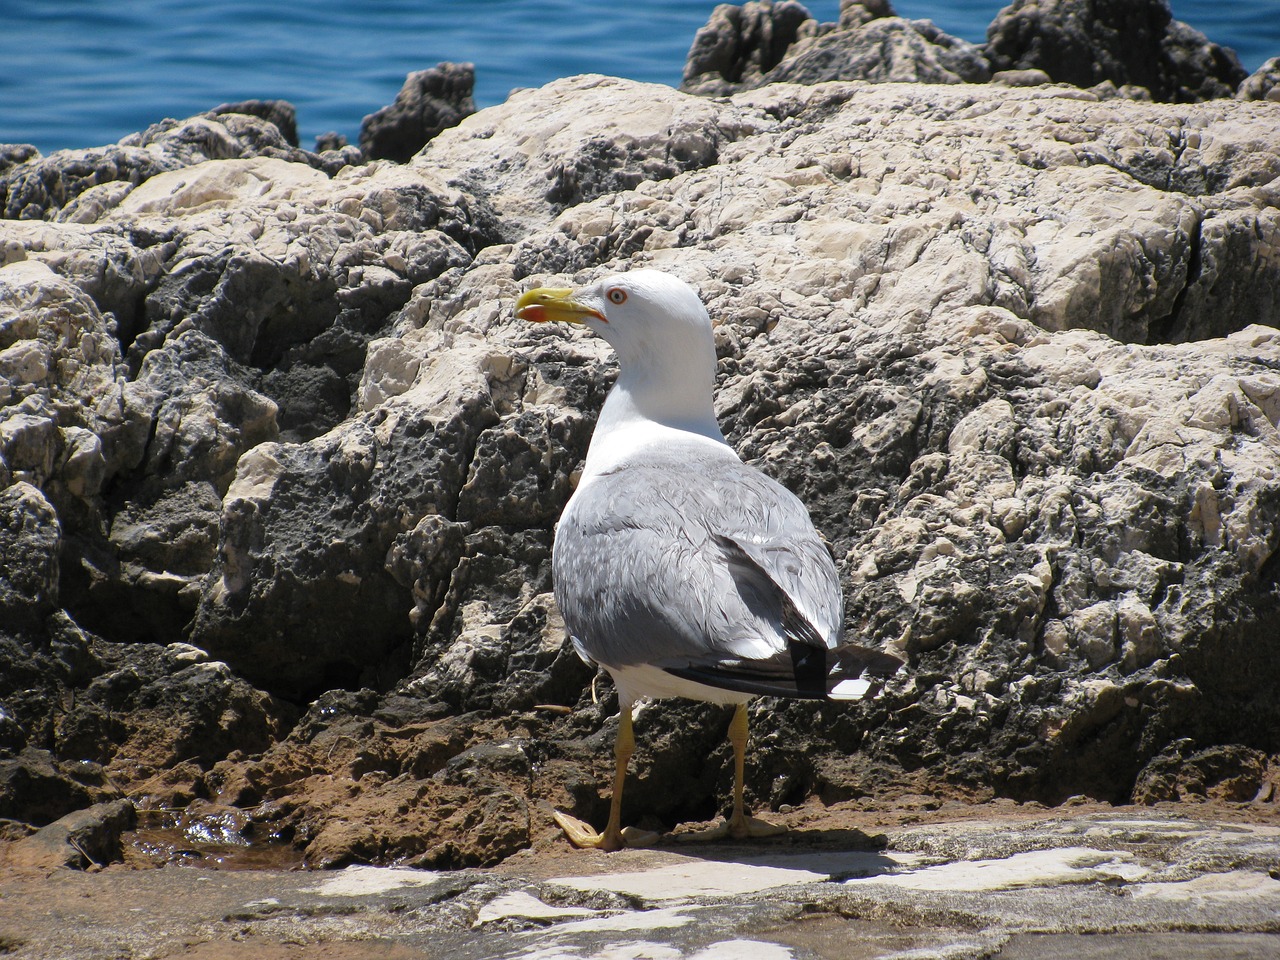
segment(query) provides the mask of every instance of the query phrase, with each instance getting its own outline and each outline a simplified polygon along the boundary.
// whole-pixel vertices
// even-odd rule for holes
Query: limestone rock
[[[89,190],[70,205],[78,211],[76,222],[8,221],[4,223],[5,245],[0,266],[10,265],[15,272],[3,274],[11,283],[27,285],[47,276],[34,273],[22,274],[19,270],[30,270],[43,263],[59,278],[70,282],[91,299],[107,323],[115,322],[115,337],[124,344],[129,344],[137,333],[147,291],[160,277],[172,248],[165,240],[135,245],[136,237],[128,238],[94,228],[92,224],[124,196],[92,198],[94,191]],[[16,266],[23,261],[30,261],[24,269]]]
[[[56,153],[48,157],[36,156],[22,163],[11,166],[0,175],[0,199],[4,217],[8,219],[43,219],[52,216],[84,192],[107,183],[120,183],[131,187],[156,174],[179,166],[177,161],[149,151],[140,146],[112,146],[89,151],[78,151],[75,156],[60,156]]]
[[[203,773],[235,751],[261,752],[280,738],[295,714],[289,706],[250,686],[200,649],[185,644],[108,643],[86,632],[60,614],[52,616],[41,633],[29,629],[26,639],[10,631],[21,624],[8,620],[0,631],[0,649],[6,669],[0,679],[0,714],[4,714],[4,760],[0,762],[0,816],[43,824],[89,803],[118,797],[123,790],[162,803],[204,794]]]
[[[110,147],[78,151],[59,151],[47,157],[37,155],[0,171],[0,210],[9,219],[51,219],[59,215],[80,216],[73,204],[88,192],[98,202],[109,196],[108,206],[113,206],[133,188],[156,175],[213,159],[273,157],[309,165],[331,174],[359,160],[359,151],[312,154],[296,148],[296,131],[292,142],[286,138],[288,124],[282,107],[249,107],[270,118],[232,111],[229,103],[210,113],[183,121],[165,120]],[[285,124],[285,133],[275,121]]]
[[[896,16],[889,2],[859,3],[845,0],[838,23],[819,24],[797,3],[750,2],[742,5],[721,4],[698,33],[686,61],[681,90],[706,95],[723,95],[773,82],[817,83],[834,80],[864,80],[875,82],[970,83],[987,81],[994,72],[1019,86],[1042,82],[1038,77],[1094,90],[1098,95],[1188,103],[1233,95],[1246,75],[1233,51],[1209,42],[1203,34],[1172,18],[1167,0],[1097,3],[1080,0],[1019,0],[1002,10],[988,29],[988,44],[980,47],[947,35],[928,20],[911,21]]]
[[[453,126],[476,111],[472,96],[475,78],[474,66],[469,63],[447,63],[409,74],[392,104],[363,119],[360,132],[360,149],[365,157],[375,160],[385,159],[401,163],[407,162],[428,142],[446,128]]]
[[[1236,93],[1236,98],[1244,100],[1266,100],[1274,102],[1280,101],[1280,57],[1273,57],[1264,63],[1240,85]]]
[[[0,760],[0,817],[44,827],[81,809],[119,800],[119,789],[112,786],[101,766],[94,763],[56,759],[49,751],[28,746],[6,751],[6,756]]]
[[[30,144],[0,144],[0,173],[4,173],[12,167],[41,155],[35,146]]]
[[[553,602],[549,560],[555,527],[616,368],[603,344],[580,331],[518,323],[513,299],[531,284],[571,285],[639,264],[674,271],[698,287],[717,325],[717,414],[736,449],[801,495],[839,560],[850,634],[907,656],[911,670],[877,699],[850,706],[758,701],[747,799],[757,807],[889,800],[904,793],[1036,800],[1262,796],[1275,775],[1278,667],[1271,640],[1280,535],[1280,193],[1271,102],[1222,99],[1193,106],[1134,100],[1061,85],[770,83],[717,100],[591,75],[521,93],[442,132],[408,164],[372,163],[332,172],[289,150],[274,125],[244,114],[194,118],[148,133],[178,165],[134,186],[121,179],[82,191],[60,220],[0,221],[0,751],[92,760],[130,797],[215,798],[323,865],[392,858],[440,867],[493,861],[554,834],[548,803],[596,819],[610,771],[613,695],[572,653]],[[631,810],[656,829],[716,815],[731,773],[723,710],[668,702],[643,712]],[[196,160],[202,129],[220,143],[243,123],[284,153]],[[798,45],[896,22],[848,5],[841,25]],[[72,805],[104,798],[62,782]]]
[[[243,114],[257,117],[268,121],[274,125],[288,144],[295,147],[299,146],[296,109],[290,102],[282,100],[248,100],[232,103],[225,103],[213,108],[210,113],[217,117],[227,114]]]
[[[99,762],[119,783],[137,784],[175,765],[188,762],[206,770],[233,751],[262,752],[280,736],[291,711],[261,691],[255,689],[221,663],[191,645],[93,644],[96,674],[77,697],[77,702],[60,717],[54,740],[59,752]]]
[[[1235,802],[1247,802],[1268,794],[1264,790],[1275,788],[1268,783],[1268,764],[1265,754],[1234,744],[1225,744],[1197,750],[1191,740],[1183,740],[1171,744],[1142,769],[1134,788],[1134,800],[1144,803],[1184,800],[1196,802],[1214,798]]]
[[[939,730],[880,750],[946,765],[954,777],[1055,797],[1042,771],[1064,763],[1078,789],[1124,797],[1143,760],[1123,753],[1139,688],[1163,717],[1185,717],[1197,683],[1218,684],[1212,669],[1187,685],[1165,672],[1212,613],[1174,601],[1177,584],[1250,581],[1255,557],[1275,553],[1270,519],[1228,556],[1214,546],[1188,557],[1179,545],[1198,522],[1192,500],[1151,490],[1153,438],[1180,427],[1220,362],[1270,383],[1271,375],[1249,358],[1275,350],[1269,329],[1220,328],[1227,315],[1273,323],[1274,275],[1229,311],[1207,306],[1206,299],[1230,292],[1209,275],[1228,260],[1212,237],[1224,220],[1270,215],[1243,198],[1252,189],[1274,191],[1274,149],[1260,145],[1246,116],[1204,129],[1188,166],[1147,146],[1176,110],[1024,92],[1015,106],[969,89],[933,96],[939,119],[922,121],[900,92],[859,89],[856,110],[883,109],[887,121],[861,140],[841,141],[840,101],[831,92],[778,87],[739,96],[737,103],[788,116],[788,165],[738,149],[731,161],[740,190],[725,192],[721,164],[567,210],[546,233],[514,245],[554,251],[569,274],[603,227],[605,250],[627,251],[643,235],[642,262],[677,265],[704,289],[722,333],[719,413],[742,449],[799,490],[847,563],[854,629],[927,660],[942,655],[958,684],[917,701]],[[437,693],[475,673],[452,666],[500,659],[506,620],[470,607],[456,641],[426,675]],[[431,288],[402,317],[423,317],[422,338],[444,344],[434,330],[478,328],[501,337],[485,298],[464,279],[447,303]],[[1123,110],[1127,125],[1153,123],[1132,145],[1097,140],[1063,149],[1038,138],[1020,142],[1023,117],[1077,124],[1097,110],[1096,130],[1120,128],[1102,116]],[[989,145],[957,157],[949,179],[897,137],[925,144],[959,117]],[[988,725],[1010,690],[1042,690],[1031,662],[1081,677],[1058,688],[1057,705],[1005,716],[1006,731]],[[1125,252],[1106,227],[1094,242],[1071,225],[1078,214],[1095,226],[1107,222],[1106,206],[1123,214],[1142,240]],[[990,763],[1033,729],[1055,729],[1034,764]],[[1227,485],[1262,492],[1273,450],[1266,439]],[[801,739],[819,721],[807,707],[777,707],[773,723]],[[906,200],[926,168],[935,171],[934,198],[923,211],[895,204],[890,186]],[[1224,401],[1213,423],[1250,422],[1272,438],[1271,420]],[[1070,206],[1045,170],[1088,184],[1083,207]],[[1002,186],[984,197],[965,183],[968,163]],[[767,747],[757,755],[773,774],[798,768],[793,750],[766,761]],[[1230,648],[1241,652],[1259,642],[1244,613]],[[1195,476],[1193,454],[1161,468],[1169,478]],[[825,111],[810,140],[802,119],[808,102]],[[1159,169],[1181,185],[1175,196],[1154,187]],[[1152,277],[1121,294],[1109,278]],[[1164,397],[1155,405],[1121,413],[1142,395]],[[1227,161],[1235,137],[1258,144]],[[1058,297],[1059,272],[1081,302]],[[1251,516],[1253,493],[1231,496]],[[1082,241],[1091,252],[1075,260],[1068,246]],[[1237,603],[1221,591],[1212,605]],[[1169,338],[1179,347],[1145,347]]]
[[[753,0],[740,5],[726,3],[717,5],[707,23],[697,31],[684,66],[682,90],[724,93],[741,83],[756,80],[776,67],[803,32],[811,32],[817,24],[803,5],[792,0],[777,2]]]
[[[513,241],[548,222],[560,211],[594,198],[714,165],[727,146],[773,124],[756,111],[713,106],[660,85],[645,85],[642,94],[632,99],[633,83],[608,77],[589,75],[553,82],[549,101],[540,91],[517,91],[504,103],[481,112],[437,136],[414,160],[413,167],[459,184],[472,195],[487,198],[503,221],[503,239]],[[620,110],[620,96],[629,103]]]
[[[108,408],[121,392],[115,376],[120,351],[110,324],[90,294],[60,276],[41,261],[25,259],[0,268],[0,381],[6,412],[25,405],[33,416],[44,410],[64,426],[82,426],[102,435],[110,432],[113,417]],[[36,481],[41,484],[49,477],[46,470]]]
[[[836,80],[939,83],[985,82],[991,74],[985,57],[979,47],[948,35],[927,20],[911,21],[895,16],[890,3],[880,0],[874,3],[843,3],[839,23],[818,25],[798,3],[748,3],[742,6],[718,5],[707,25],[700,29],[688,56],[681,89],[705,95],[724,94],[769,83],[817,83]]]
[[[329,131],[316,136],[316,152],[325,152],[333,150],[341,150],[349,145],[346,136],[335,131]]]
[[[136,824],[136,811],[131,801],[119,799],[94,805],[68,814],[19,842],[11,854],[11,861],[21,866],[86,868],[92,866],[101,867],[122,857],[121,834]]]
[[[262,441],[318,434],[345,414],[365,342],[408,295],[414,284],[467,260],[464,244],[481,246],[486,227],[469,221],[465,200],[417,175],[388,169],[370,191],[360,176],[336,183],[306,164],[261,158],[193,166],[153,180],[93,216],[107,224],[129,223],[128,232],[93,224],[15,224],[6,233],[6,266],[0,272],[0,302],[3,306],[4,427],[7,477],[34,481],[54,499],[63,525],[65,601],[89,627],[116,638],[173,640],[190,620],[218,546],[219,500],[230,485],[239,455]],[[101,491],[112,482],[124,507],[107,508]],[[250,223],[228,213],[234,207],[252,211]]]
[[[761,78],[760,83],[816,83],[837,80],[865,80],[873,82],[980,83],[990,79],[990,69],[980,47],[946,34],[930,21],[886,16],[852,27],[839,26],[834,30],[797,42],[780,63]]]
[[[995,70],[1034,68],[1044,70],[1053,80],[1087,88],[1108,80],[1116,86],[1133,85],[1146,88],[1157,101],[1194,102],[1233,95],[1247,75],[1233,51],[1209,42],[1206,37],[1186,24],[1172,19],[1168,0],[1111,0],[1101,3],[1082,0],[1017,0],[1000,12],[988,29],[987,53]]]
[[[11,481],[0,493],[0,540],[4,561],[0,569],[0,611],[8,629],[36,628],[42,619],[57,609],[59,601],[59,556],[61,529],[56,512],[38,488],[23,480]],[[8,463],[14,453],[4,450],[5,471],[9,471]],[[13,422],[10,418],[4,422],[6,427]]]
[[[296,130],[290,128],[290,104],[284,101],[248,101],[238,104],[224,104],[206,113],[182,120],[167,119],[154,124],[146,130],[122,139],[121,146],[140,146],[173,158],[179,164],[187,166],[213,159],[248,159],[256,157],[274,158],[307,165],[332,176],[348,165],[358,165],[364,161],[358,149],[350,148],[314,153],[297,148]]]
[[[408,296],[412,286],[468,259],[466,247],[480,243],[465,201],[432,181],[389,169],[367,185],[359,173],[334,182],[307,166],[271,158],[197,166],[153,181],[129,197],[111,216],[118,222],[141,220],[160,232],[181,221],[170,255],[171,264],[183,263],[181,272],[169,268],[147,295],[143,327],[130,346],[135,363],[156,346],[190,326],[211,337],[237,363],[259,370],[258,386],[279,405],[281,428],[314,436],[346,413],[353,378],[361,361],[364,343]],[[242,204],[254,210],[251,223],[244,223],[229,212]]]

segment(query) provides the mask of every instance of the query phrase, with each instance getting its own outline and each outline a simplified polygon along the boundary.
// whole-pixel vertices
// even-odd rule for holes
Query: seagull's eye
[[[615,305],[619,305],[623,303],[627,300],[627,293],[623,290],[619,288],[613,288],[608,291],[607,296],[608,300]]]

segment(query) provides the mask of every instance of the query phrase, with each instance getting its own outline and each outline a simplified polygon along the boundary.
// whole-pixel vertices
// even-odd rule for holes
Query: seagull
[[[610,850],[653,843],[658,835],[621,825],[621,801],[628,764],[634,751],[633,708],[641,700],[677,697],[736,706],[728,733],[736,761],[732,813],[722,825],[694,835],[697,839],[758,837],[783,832],[783,827],[744,814],[743,781],[748,730],[747,702],[754,696],[849,700],[862,698],[902,666],[901,659],[844,641],[842,592],[834,562],[801,501],[785,487],[744,462],[726,441],[713,412],[715,349],[711,320],[695,289],[670,273],[638,268],[578,289],[533,288],[519,297],[515,313],[522,321],[579,323],[606,340],[617,355],[621,371],[600,412],[579,482],[557,525],[552,560],[554,594],[574,647],[585,662],[605,668],[616,686],[620,711],[609,818],[603,833],[559,810],[554,817],[574,846]]]

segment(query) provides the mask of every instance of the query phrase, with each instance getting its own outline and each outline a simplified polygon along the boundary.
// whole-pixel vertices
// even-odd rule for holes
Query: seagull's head
[[[714,343],[710,319],[696,291],[677,277],[657,270],[637,270],[608,277],[581,289],[535,288],[523,294],[516,303],[516,316],[531,322],[559,321],[585,325],[612,345],[624,370],[633,364],[644,364],[655,359],[667,366],[691,354],[714,370]]]

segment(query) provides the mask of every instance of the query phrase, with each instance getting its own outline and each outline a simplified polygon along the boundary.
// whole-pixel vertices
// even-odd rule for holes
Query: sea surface
[[[407,73],[447,60],[474,62],[477,71],[476,98],[479,107],[501,103],[513,88],[539,86],[561,76],[597,72],[676,86],[693,36],[716,4],[710,0],[632,0],[623,3],[568,0],[284,0],[278,2],[159,0],[0,0],[0,142],[33,143],[42,151],[109,144],[164,117],[182,118],[225,102],[254,98],[289,100],[297,107],[301,144],[309,148],[318,134],[335,130],[356,143],[362,117],[393,101]],[[1221,44],[1234,48],[1248,71],[1280,52],[1280,0],[1172,0],[1173,14]],[[984,42],[986,27],[1004,3],[997,0],[893,0],[900,16],[931,19],[948,33],[971,41]],[[836,20],[839,0],[813,0],[805,5],[820,21]]]

